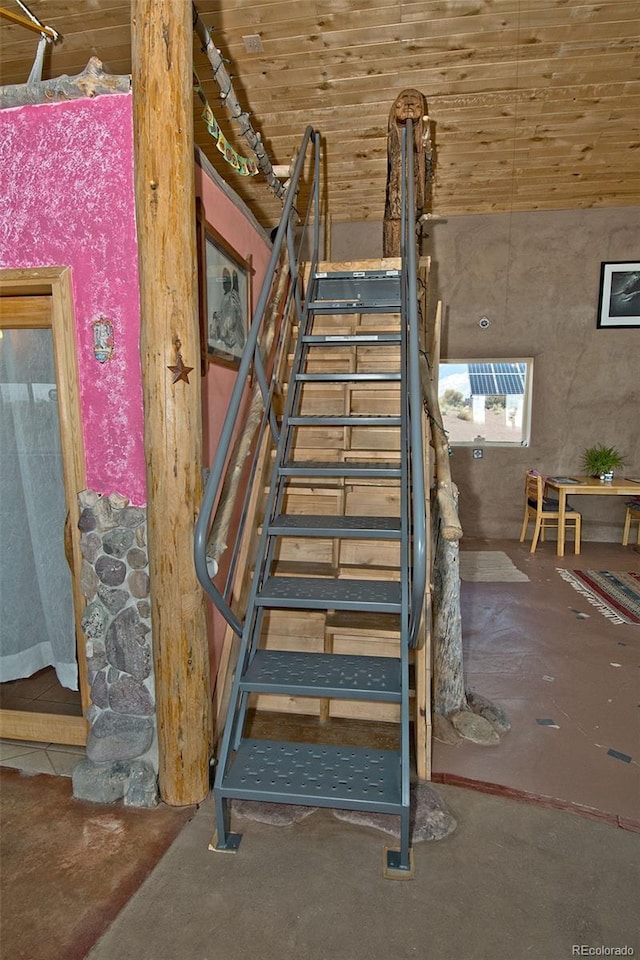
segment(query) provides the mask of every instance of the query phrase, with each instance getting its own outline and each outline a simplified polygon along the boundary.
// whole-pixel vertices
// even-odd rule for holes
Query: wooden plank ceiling
[[[434,134],[437,160],[433,212],[440,215],[640,204],[640,3],[636,0],[372,0],[197,0],[197,6],[228,66],[241,107],[248,110],[274,164],[288,164],[308,123],[320,130],[326,145],[326,203],[334,221],[383,219],[386,174],[386,128],[390,107],[400,90],[414,86],[427,96]],[[130,74],[129,0],[27,0],[33,13],[64,37],[46,55],[44,78],[81,72],[90,56],[97,56],[110,74]],[[281,204],[270,194],[262,177],[242,178],[225,163],[200,118],[201,102],[194,97],[196,142],[267,228],[278,221]],[[36,50],[38,35],[0,19],[0,84],[26,82]],[[194,39],[194,64],[214,113],[230,142],[242,153],[250,152],[226,113],[209,64]],[[263,52],[248,53],[243,38],[259,36]],[[0,6],[21,12],[16,0],[0,0]]]

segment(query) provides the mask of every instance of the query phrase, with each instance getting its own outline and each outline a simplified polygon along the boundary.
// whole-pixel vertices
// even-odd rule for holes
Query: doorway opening
[[[79,586],[81,561],[78,526],[78,493],[85,488],[84,465],[70,277],[68,267],[0,271],[0,390],[1,398],[0,435],[3,451],[3,526],[5,530],[0,558],[0,596],[3,624],[0,660],[0,738],[84,745],[88,728],[82,714],[88,703],[88,689],[80,620],[84,603]]]

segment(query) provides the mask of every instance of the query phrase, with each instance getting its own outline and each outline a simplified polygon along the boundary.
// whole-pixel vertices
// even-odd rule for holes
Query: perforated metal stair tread
[[[392,657],[377,657],[288,651],[258,650],[244,674],[240,685],[241,689],[256,692],[274,694],[290,694],[296,696],[325,697],[399,703],[401,699],[401,671],[400,660]]]
[[[332,300],[314,300],[309,302],[309,307],[315,314],[349,314],[372,313],[389,313],[393,311],[400,311],[401,302],[395,295],[381,297],[374,301],[363,298],[358,299]]]
[[[394,280],[399,280],[400,276],[400,271],[399,266],[391,267],[385,267],[381,266],[373,266],[366,270],[363,265],[360,269],[333,269],[317,270],[314,276],[318,282],[357,281],[389,280],[390,278]]]
[[[382,331],[376,333],[368,332],[345,334],[310,334],[300,337],[301,341],[311,346],[320,346],[324,345],[335,346],[391,344],[401,343],[401,334],[397,332],[386,332]]]
[[[358,280],[362,279],[369,280],[377,278],[399,278],[401,261],[396,259],[395,266],[378,264],[366,266],[362,263],[355,270],[353,266],[347,267],[346,263],[341,263],[337,262],[330,265],[334,269],[318,269],[314,276],[319,280],[355,279]]]
[[[291,426],[303,427],[310,426],[390,426],[398,427],[402,424],[399,416],[355,414],[348,415],[334,415],[324,416],[320,415],[292,416],[287,419],[287,423]]]
[[[349,463],[329,461],[298,461],[286,463],[278,469],[280,476],[333,477],[346,477],[399,478],[401,474],[400,464],[387,461],[362,461]]]
[[[345,747],[276,741],[247,739],[240,744],[220,788],[221,795],[238,799],[285,802],[296,804],[365,810],[393,814],[401,812],[401,776],[399,751],[384,751],[351,746]]]
[[[343,516],[289,514],[277,516],[269,527],[269,533],[273,535],[295,535],[300,536],[378,539],[399,539],[401,530],[399,517],[375,516]]]
[[[401,379],[401,373],[394,371],[385,371],[383,372],[337,372],[315,373],[298,373],[294,375],[293,379],[302,383],[341,383],[358,382],[363,383],[388,382],[399,382]]]
[[[375,580],[343,579],[277,576],[267,578],[256,599],[257,605],[262,606],[309,609],[363,610],[387,612],[401,612],[401,583]]]
[[[310,309],[316,312],[386,312],[392,309],[400,310],[401,301],[400,278],[399,271],[352,271],[354,272],[316,273],[312,287],[314,297],[309,303]]]

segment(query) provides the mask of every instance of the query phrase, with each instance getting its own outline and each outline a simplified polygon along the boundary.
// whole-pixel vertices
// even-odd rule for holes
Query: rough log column
[[[136,163],[135,179],[139,245],[142,332],[141,353],[145,410],[145,445],[147,469],[149,560],[160,760],[159,783],[162,800],[175,806],[200,802],[207,795],[210,734],[209,662],[204,599],[194,571],[193,550],[195,516],[201,499],[201,400],[196,271],[192,91],[192,36],[191,5],[183,0],[132,0],[132,61]],[[194,368],[188,379],[174,381],[168,367],[176,364],[178,344],[185,365]]]

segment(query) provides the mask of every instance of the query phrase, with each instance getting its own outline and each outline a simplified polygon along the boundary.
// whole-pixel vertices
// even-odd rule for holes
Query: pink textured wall
[[[70,265],[72,273],[80,387],[88,487],[104,494],[119,492],[140,507],[146,503],[143,416],[139,346],[140,322],[133,172],[132,98],[128,94],[0,111],[0,268]],[[203,202],[206,218],[241,257],[253,260],[252,298],[255,305],[272,248],[224,192],[196,165],[196,189]],[[212,460],[237,372],[212,363],[203,384],[203,419],[205,466]],[[103,316],[114,325],[114,354],[106,364],[97,363],[93,350],[93,322]],[[214,610],[210,635],[212,675],[214,679],[227,625]]]
[[[0,112],[0,166],[3,182],[0,191],[0,268],[69,265],[72,272],[80,389],[88,487],[102,493],[120,492],[138,506],[146,503],[142,397],[139,351],[140,322],[133,172],[132,96],[112,95],[60,103],[9,109]],[[102,315],[113,324],[114,348],[112,359],[101,365],[93,355],[93,322]]]

